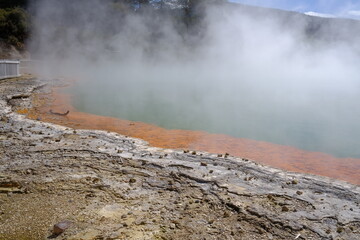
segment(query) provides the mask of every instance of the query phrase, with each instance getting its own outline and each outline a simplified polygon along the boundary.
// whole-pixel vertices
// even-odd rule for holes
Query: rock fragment
[[[67,229],[71,226],[72,222],[67,220],[63,220],[65,221],[62,221],[54,225],[53,230],[53,234],[55,235],[59,235],[61,234]]]
[[[282,212],[288,212],[289,210],[290,209],[286,206],[283,206],[282,208]]]
[[[4,182],[0,182],[0,193],[24,193],[24,190],[20,184],[20,183],[12,181],[2,181]]]

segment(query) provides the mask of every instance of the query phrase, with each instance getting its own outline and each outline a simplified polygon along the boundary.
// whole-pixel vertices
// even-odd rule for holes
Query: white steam
[[[342,23],[341,38],[328,22],[322,22],[328,27],[320,31],[321,37],[307,33],[311,17],[303,15],[290,18],[286,15],[237,7],[229,4],[210,6],[203,9],[204,20],[194,27],[188,27],[176,16],[180,11],[161,14],[150,11],[128,14],[123,5],[106,4],[102,1],[47,1],[37,1],[32,43],[34,58],[43,60],[39,68],[45,74],[81,80],[76,91],[77,106],[85,111],[126,118],[137,121],[147,121],[169,128],[197,129],[297,146],[309,150],[330,152],[336,155],[360,157],[356,146],[360,135],[360,111],[357,103],[360,97],[360,66],[359,50],[351,39],[358,39],[357,32],[351,28],[356,22]]]

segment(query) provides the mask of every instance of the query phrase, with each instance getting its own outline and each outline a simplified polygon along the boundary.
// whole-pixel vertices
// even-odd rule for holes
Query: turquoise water
[[[208,79],[205,85],[203,81],[195,81],[189,77],[183,78],[180,73],[172,82],[166,76],[158,77],[149,75],[141,77],[133,76],[127,78],[121,77],[117,78],[98,76],[86,81],[79,81],[67,91],[73,95],[73,104],[78,110],[94,114],[150,123],[168,129],[202,130],[211,133],[216,133],[292,146],[305,150],[329,153],[337,157],[347,157],[360,158],[360,93],[356,90],[333,88],[309,88],[293,87],[279,85],[273,86],[253,85],[248,82],[234,85],[232,81],[220,83],[215,79]]]

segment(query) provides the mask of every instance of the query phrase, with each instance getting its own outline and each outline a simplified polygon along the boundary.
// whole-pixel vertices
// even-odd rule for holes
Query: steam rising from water
[[[179,21],[181,11],[159,14],[152,11],[128,14],[118,5],[105,4],[99,0],[59,1],[43,0],[32,7],[36,10],[32,46],[34,57],[45,61],[38,68],[44,74],[80,80],[74,90],[75,104],[80,110],[103,115],[120,117],[136,121],[145,121],[169,128],[193,129],[225,134],[295,146],[307,150],[328,152],[341,157],[360,157],[359,139],[360,133],[360,91],[359,48],[355,44],[359,31],[353,31],[357,23],[353,21],[341,23],[340,34],[326,22],[327,27],[320,31],[320,37],[309,33],[309,17],[297,15],[292,18],[281,13],[235,7],[235,5],[207,6],[203,11],[204,20],[194,27],[188,27]]]

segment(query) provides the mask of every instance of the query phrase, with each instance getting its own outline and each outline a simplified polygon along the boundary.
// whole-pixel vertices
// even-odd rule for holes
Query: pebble
[[[283,213],[284,212],[288,212],[289,211],[288,207],[284,206],[282,208]]]
[[[54,225],[53,229],[53,233],[54,235],[58,235],[62,233],[71,226],[72,222],[71,222],[67,220],[63,221],[62,221]]]

